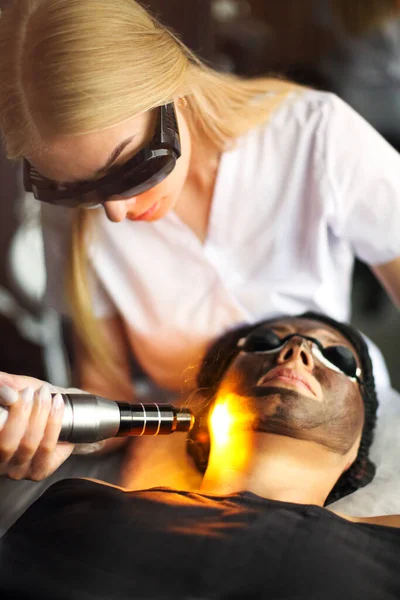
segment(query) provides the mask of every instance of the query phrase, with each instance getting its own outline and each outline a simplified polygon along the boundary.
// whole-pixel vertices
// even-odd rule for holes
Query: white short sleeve
[[[65,293],[66,277],[70,248],[70,241],[73,212],[69,209],[43,205],[41,211],[46,270],[46,290],[45,299],[46,305],[65,315],[69,314]],[[98,318],[108,317],[116,313],[114,305],[101,283],[94,270],[90,268],[88,278],[94,313]]]
[[[358,258],[370,265],[380,265],[391,261],[400,256],[400,154],[358,114],[340,99],[331,94],[331,103],[327,103],[325,110],[329,111],[326,121],[324,173],[332,194],[335,208],[331,224],[334,234],[343,239],[348,240]]]

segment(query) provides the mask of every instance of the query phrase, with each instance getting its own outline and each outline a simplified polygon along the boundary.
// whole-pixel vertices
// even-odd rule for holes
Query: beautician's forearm
[[[133,383],[129,386],[122,384],[118,385],[109,381],[101,381],[99,377],[92,377],[86,373],[75,378],[74,387],[95,395],[118,401],[134,402],[134,398]],[[129,372],[125,374],[121,374],[121,381],[125,377],[131,377]]]
[[[346,515],[333,511],[336,514],[341,517],[352,522],[370,524],[389,527],[400,528],[400,515],[387,515],[368,517],[355,517]]]
[[[74,387],[99,396],[119,401],[133,402],[134,398],[133,384],[131,380],[131,375],[129,370],[118,370],[120,382],[112,381],[101,376],[98,371],[91,368],[91,366],[81,365],[75,376]]]
[[[79,388],[94,394],[116,400],[132,402],[134,396],[129,359],[129,349],[123,326],[119,317],[98,320],[98,325],[103,341],[111,347],[114,355],[117,356],[117,361],[113,375],[93,361],[86,351],[77,335],[74,336],[74,348],[75,362],[74,385]]]
[[[132,402],[134,401],[133,385],[129,363],[129,353],[126,340],[123,336],[123,329],[118,319],[109,319],[98,322],[103,330],[104,337],[108,342],[112,343],[118,357],[115,374],[112,378],[108,376],[90,359],[77,336],[74,337],[74,347],[76,368],[74,385],[78,388],[93,394],[114,400]],[[117,449],[127,442],[127,438],[115,438],[104,442],[96,453],[103,454]]]
[[[367,523],[377,525],[385,526],[389,527],[400,528],[400,515],[385,515],[383,516],[355,518],[356,522],[363,523]]]
[[[378,525],[391,527],[400,528],[400,515],[385,515],[383,516],[370,517],[364,518],[360,518],[359,521],[360,522],[368,523]]]
[[[133,402],[134,395],[132,385],[127,386],[122,383],[118,386],[102,378],[94,373],[91,368],[80,368],[80,375],[75,384],[77,388],[96,395],[115,400],[122,401]],[[98,450],[94,453],[99,455],[108,453],[117,450],[122,446],[127,443],[128,438],[113,438],[102,442]],[[130,380],[130,372],[121,374],[121,382]],[[76,450],[77,453],[86,453],[79,445]]]
[[[78,378],[76,383],[76,387],[90,393],[110,399],[121,401],[133,402],[134,396],[130,373],[129,369],[126,370],[122,369],[119,370],[119,383],[112,382],[102,376],[96,368],[90,363],[83,362],[80,366]],[[101,454],[107,453],[116,450],[126,443],[128,438],[114,438],[109,440],[105,440],[99,449],[96,453]]]

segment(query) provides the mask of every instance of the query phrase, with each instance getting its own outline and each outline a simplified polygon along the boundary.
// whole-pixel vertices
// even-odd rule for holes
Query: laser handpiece
[[[90,394],[68,393],[62,393],[65,407],[59,441],[75,443],[91,443],[114,437],[153,435],[163,435],[175,432],[189,432],[194,425],[194,417],[189,409],[177,408],[168,404],[145,403],[131,404],[124,402],[118,402]]]

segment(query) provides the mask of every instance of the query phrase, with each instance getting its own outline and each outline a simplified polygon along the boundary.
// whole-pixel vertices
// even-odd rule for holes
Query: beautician
[[[48,302],[58,310],[68,312],[74,319],[79,387],[106,397],[134,400],[129,358],[134,355],[150,378],[162,387],[175,391],[193,389],[197,367],[208,342],[234,326],[281,314],[295,314],[311,309],[345,322],[349,318],[352,268],[355,256],[369,264],[395,302],[400,303],[400,156],[358,115],[334,95],[304,89],[279,79],[246,80],[218,73],[198,61],[183,44],[133,0],[18,0],[0,15],[0,124],[9,159],[23,158],[25,186],[43,203],[43,221],[48,277]],[[58,411],[31,390],[19,404],[26,418],[2,426],[10,447],[18,440],[29,439],[33,426],[45,433]],[[41,440],[9,475],[30,478],[35,455],[40,456],[42,477],[59,466],[55,460],[46,468],[51,445],[41,452]],[[11,388],[1,391],[5,403],[15,401]],[[67,453],[60,453],[59,465]]]

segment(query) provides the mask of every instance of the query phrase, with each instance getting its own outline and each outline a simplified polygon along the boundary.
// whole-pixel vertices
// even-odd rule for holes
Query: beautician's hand
[[[0,373],[0,474],[4,474],[14,479],[31,479],[37,481],[44,479],[53,473],[70,455],[74,448],[74,444],[57,443],[61,428],[64,405],[61,395],[57,393],[52,399],[51,392],[52,388],[47,384],[35,378]]]

